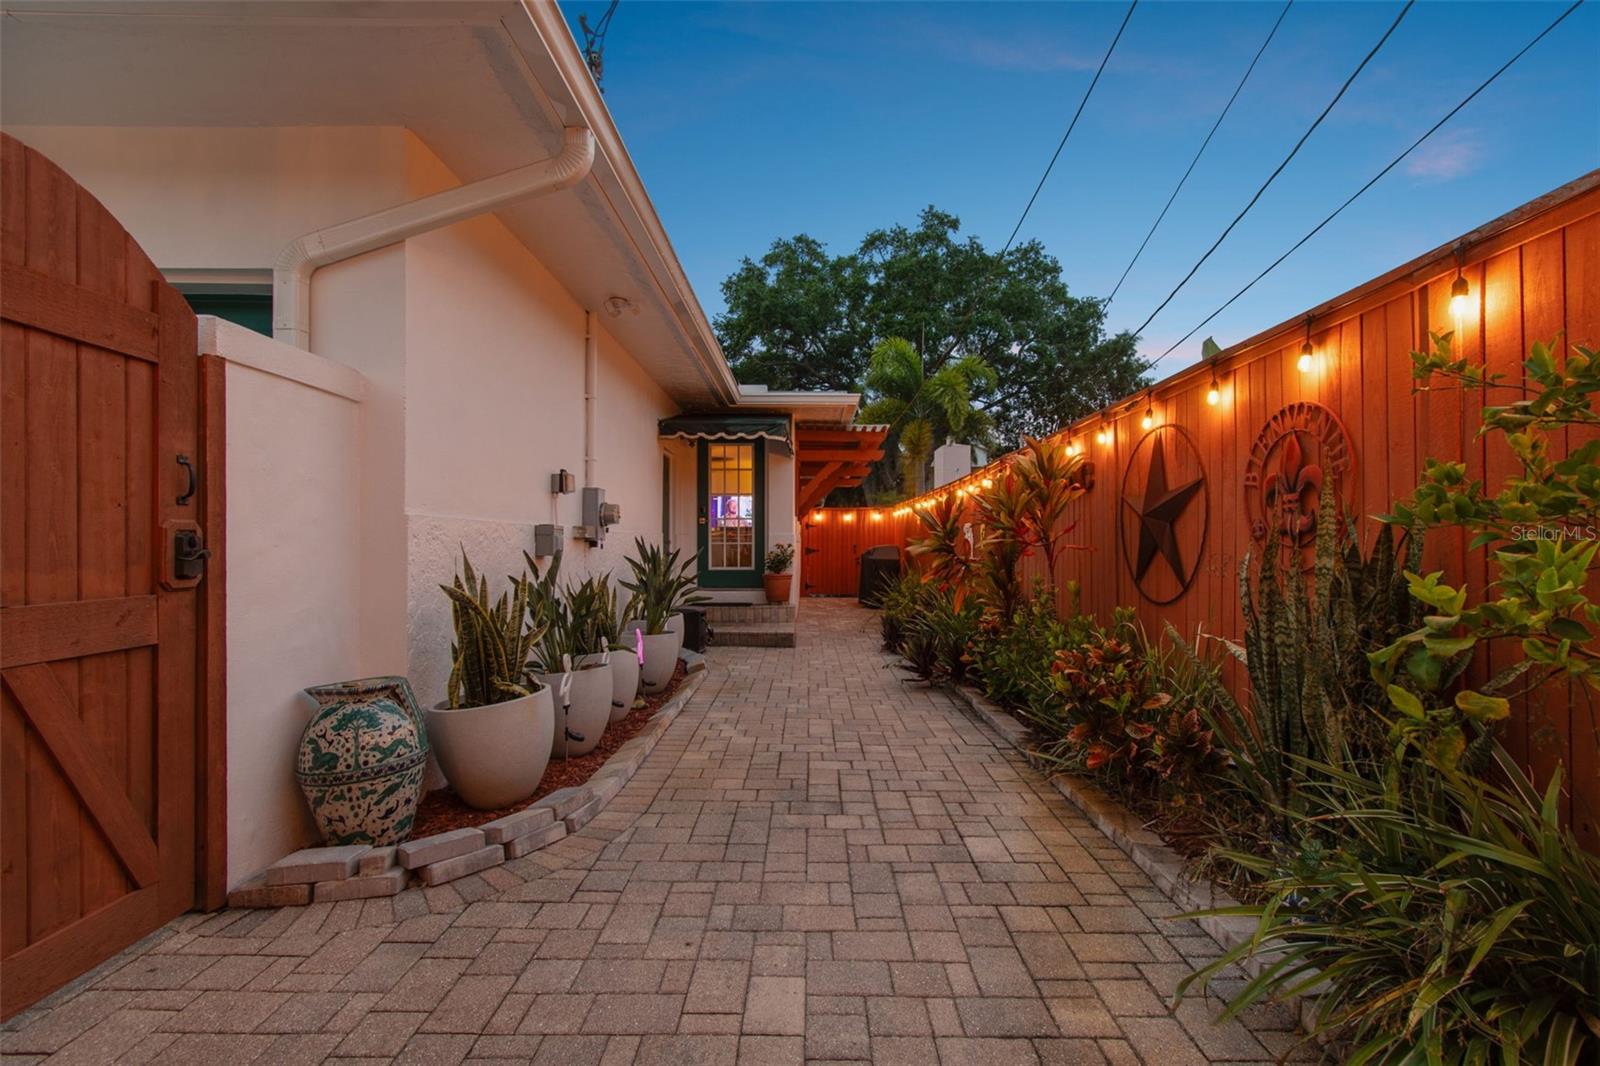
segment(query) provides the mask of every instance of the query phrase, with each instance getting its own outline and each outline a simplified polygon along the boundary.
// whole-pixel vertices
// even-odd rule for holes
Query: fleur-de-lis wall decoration
[[[1298,432],[1290,432],[1282,447],[1277,471],[1269,477],[1264,492],[1264,498],[1270,513],[1276,515],[1280,529],[1290,543],[1299,543],[1315,535],[1317,516],[1317,496],[1323,489],[1324,474],[1320,465],[1306,461]]]

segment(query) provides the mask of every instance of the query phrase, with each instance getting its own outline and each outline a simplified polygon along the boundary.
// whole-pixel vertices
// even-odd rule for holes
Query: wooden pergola
[[[834,488],[859,486],[876,462],[884,456],[883,446],[890,429],[889,425],[850,425],[798,423],[795,443],[797,476],[796,513],[802,515],[820,504]]]

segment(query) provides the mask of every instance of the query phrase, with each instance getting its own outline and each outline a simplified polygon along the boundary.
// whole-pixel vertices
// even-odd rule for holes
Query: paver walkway
[[[807,601],[795,649],[714,649],[709,679],[634,779],[595,822],[559,845],[480,876],[390,899],[187,917],[5,1028],[5,1052],[52,1062],[273,1063],[358,1060],[445,1063],[498,1059],[549,1064],[782,1064],[867,1059],[880,1064],[1143,1063],[1160,1065],[1271,1060],[1294,1043],[1286,1011],[1256,1011],[1245,1024],[1211,1025],[1212,1003],[1166,1004],[1176,981],[1218,948],[1191,923],[1167,920],[1175,909],[1117,849],[944,694],[903,684],[878,650],[876,616],[845,602]]]

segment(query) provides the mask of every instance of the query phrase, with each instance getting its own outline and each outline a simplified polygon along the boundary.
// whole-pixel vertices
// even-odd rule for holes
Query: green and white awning
[[[792,450],[791,421],[785,416],[744,414],[738,415],[705,414],[684,414],[661,420],[659,424],[659,437],[730,442],[745,442],[766,441],[779,444],[786,450]]]

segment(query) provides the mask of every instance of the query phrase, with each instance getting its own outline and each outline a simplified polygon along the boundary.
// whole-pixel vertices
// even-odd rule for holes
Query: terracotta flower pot
[[[511,805],[531,795],[537,788],[550,759],[555,718],[551,689],[547,686],[528,696],[480,707],[451,709],[441,704],[428,712],[428,729],[442,772],[461,800],[474,808],[488,810]]]
[[[788,573],[775,574],[768,573],[763,575],[763,582],[766,596],[768,603],[775,604],[787,603],[790,598],[792,583],[792,574]]]

